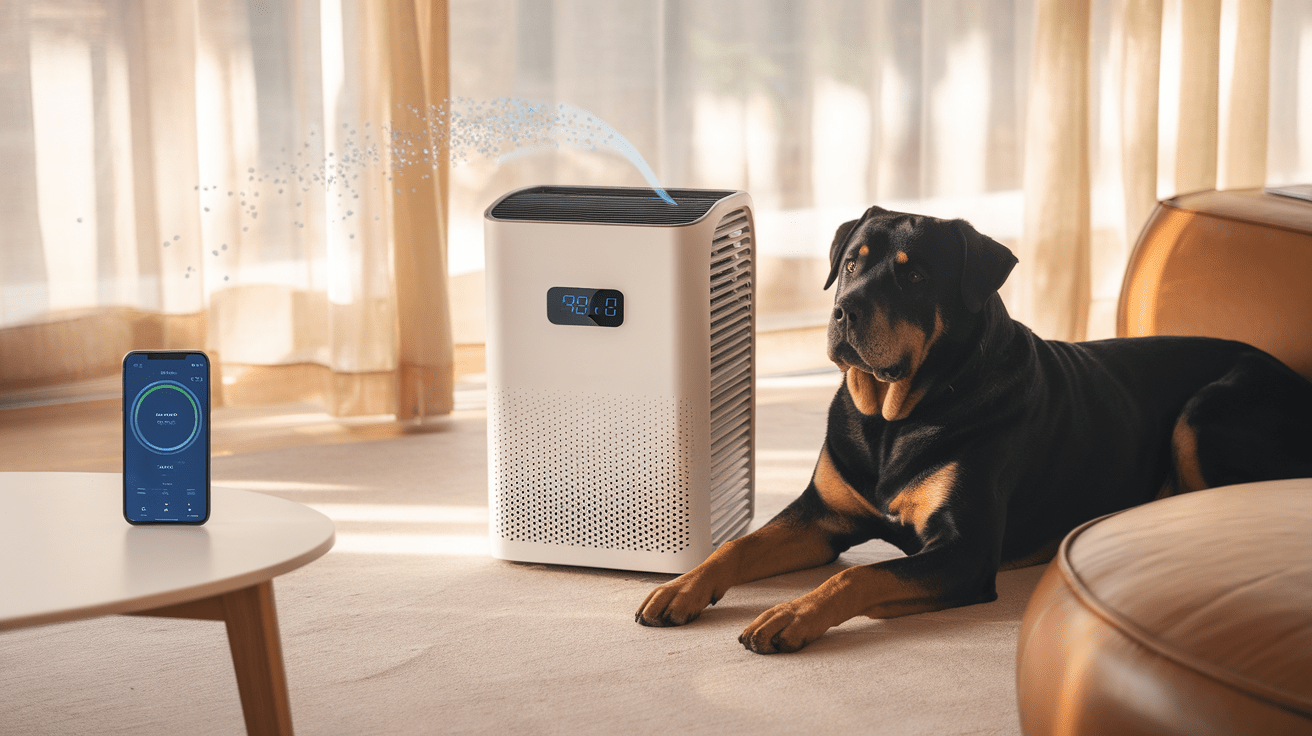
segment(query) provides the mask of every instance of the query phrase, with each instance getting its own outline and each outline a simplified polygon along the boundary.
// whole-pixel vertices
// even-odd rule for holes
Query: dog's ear
[[[828,289],[836,280],[847,241],[852,232],[862,220],[858,219],[843,223],[838,228],[831,244],[830,255],[831,268],[824,286],[824,290]]]
[[[871,206],[859,219],[846,222],[839,226],[831,244],[830,255],[831,269],[824,286],[824,290],[828,289],[836,280],[845,250],[852,233],[865,221],[872,216],[888,212],[879,206]]]
[[[957,220],[956,225],[964,243],[963,264],[961,279],[961,293],[966,306],[971,313],[979,312],[987,299],[1001,287],[1018,260],[1009,249],[988,237],[981,234],[965,221]]]

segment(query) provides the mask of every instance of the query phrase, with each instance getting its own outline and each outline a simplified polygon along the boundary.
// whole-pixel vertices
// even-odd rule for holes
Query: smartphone
[[[210,516],[210,360],[202,351],[132,351],[124,357],[122,371],[123,399],[123,488],[124,518],[131,524],[204,524]]]

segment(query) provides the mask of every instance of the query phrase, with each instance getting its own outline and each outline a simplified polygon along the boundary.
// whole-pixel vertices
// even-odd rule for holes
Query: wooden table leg
[[[247,729],[248,736],[292,736],[293,729],[273,591],[271,580],[221,596],[229,642]]]
[[[293,732],[287,686],[271,580],[250,587],[200,600],[131,613],[133,615],[225,621],[248,736],[292,736]]]

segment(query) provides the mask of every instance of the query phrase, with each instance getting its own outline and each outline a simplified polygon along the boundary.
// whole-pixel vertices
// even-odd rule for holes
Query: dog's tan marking
[[[879,516],[878,510],[863,497],[840,475],[826,446],[824,447],[813,476],[813,482],[823,501],[830,509],[845,516]]]
[[[705,607],[717,601],[733,586],[797,570],[813,568],[830,562],[837,556],[832,544],[833,531],[821,523],[797,525],[775,519],[756,531],[722,545],[706,560],[691,571],[654,589],[643,602],[635,615],[639,622],[649,626],[676,626],[685,624],[697,618]]]
[[[845,377],[848,389],[856,407],[862,414],[871,415],[879,413],[884,391],[883,390],[888,385],[878,381],[870,374],[855,368],[848,368]]]
[[[952,462],[943,466],[921,481],[904,489],[889,502],[889,512],[898,515],[904,523],[910,523],[918,533],[923,534],[927,523],[934,513],[946,503],[953,490],[958,474],[958,463]]]
[[[923,396],[924,388],[911,391],[910,386],[911,382],[909,377],[890,384],[881,384],[886,388],[881,393],[881,415],[890,422],[906,418],[914,407]]]
[[[1197,453],[1197,439],[1194,430],[1181,418],[1176,423],[1172,437],[1172,446],[1176,475],[1174,493],[1185,493],[1205,489],[1209,487],[1202,474]]]
[[[896,262],[900,264],[904,264],[908,262],[909,258],[906,252],[898,252],[895,257]]]
[[[849,568],[830,580],[840,579],[852,601],[845,606],[857,609],[855,615],[863,615],[872,618],[892,618],[916,613],[939,610],[945,607],[937,591],[920,581],[901,577],[876,565]]]
[[[862,245],[858,251],[859,255],[863,256],[868,255],[869,249],[867,245]]]
[[[877,385],[872,393],[877,399],[880,414],[887,420],[894,421],[907,418],[924,394],[924,387],[912,389],[913,380],[931,348],[946,329],[940,313],[936,310],[934,332],[928,335],[919,327],[909,322],[890,323],[882,312],[876,311],[871,321],[870,342],[875,345],[881,335],[889,335],[887,362],[893,363],[905,356],[910,357],[910,368],[907,376],[891,384],[876,381]],[[863,413],[873,414],[873,412],[862,409]]]
[[[943,609],[951,605],[938,590],[924,583],[895,574],[885,562],[845,569],[831,577],[810,593],[765,611],[744,630],[738,640],[750,649],[761,654],[796,651],[821,636],[829,629],[854,617],[863,615],[872,618],[888,618]]]

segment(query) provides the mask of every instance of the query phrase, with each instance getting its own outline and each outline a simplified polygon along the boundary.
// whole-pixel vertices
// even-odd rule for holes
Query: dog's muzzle
[[[828,328],[828,358],[843,370],[854,367],[870,372],[869,368],[852,343],[851,324],[850,316],[840,307],[836,306],[832,313]]]
[[[903,355],[890,365],[874,366],[867,356],[872,351],[868,349],[864,352],[854,344],[853,337],[866,338],[856,326],[851,312],[844,309],[840,306],[835,306],[829,323],[828,358],[844,371],[853,368],[869,373],[879,380],[888,383],[896,382],[910,374],[910,356]]]

